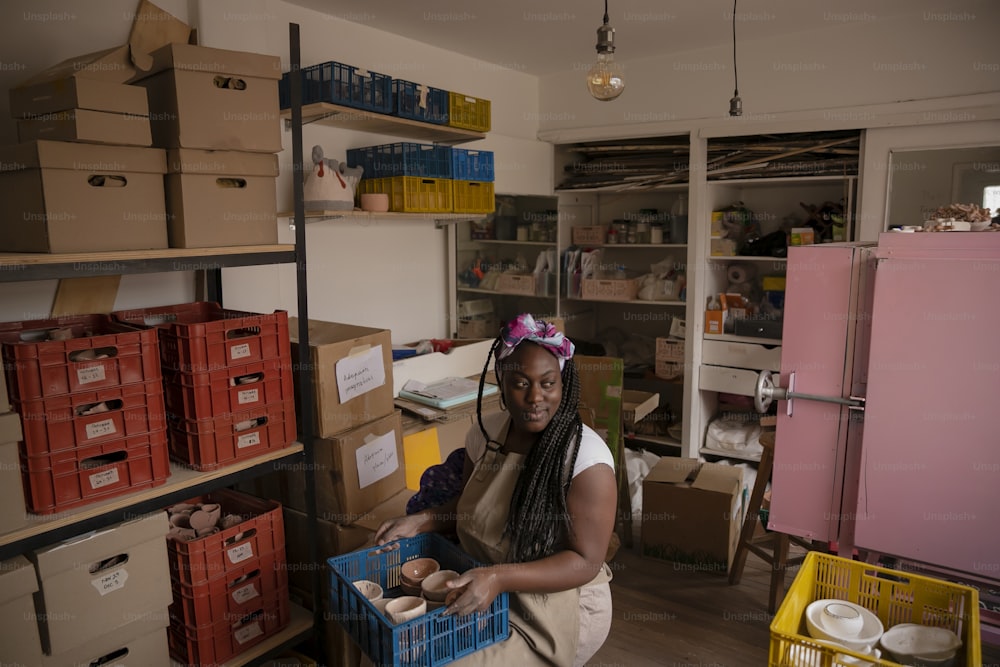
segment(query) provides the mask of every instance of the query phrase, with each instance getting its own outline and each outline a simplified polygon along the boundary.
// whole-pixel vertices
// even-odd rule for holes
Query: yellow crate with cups
[[[394,212],[449,213],[453,211],[452,183],[449,179],[433,178],[425,178],[413,176],[397,176],[384,178],[362,179],[358,184],[358,195],[372,193],[383,193],[389,195],[389,210]]]

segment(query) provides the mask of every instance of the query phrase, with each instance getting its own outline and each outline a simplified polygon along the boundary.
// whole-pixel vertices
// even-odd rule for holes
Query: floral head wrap
[[[558,359],[560,370],[564,365],[566,360],[572,358],[575,348],[574,344],[560,332],[550,323],[540,320],[535,320],[531,314],[524,313],[518,316],[506,324],[501,331],[501,345],[496,355],[497,360],[501,360],[512,354],[517,347],[524,341],[528,341],[538,344],[553,354]]]

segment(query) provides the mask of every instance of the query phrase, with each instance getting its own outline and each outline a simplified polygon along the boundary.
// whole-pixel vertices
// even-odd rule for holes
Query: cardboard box
[[[329,437],[393,413],[394,379],[390,330],[348,324],[309,320],[309,343],[311,350],[311,368],[303,370],[310,373],[314,393],[316,426],[319,436]],[[298,369],[298,337],[299,319],[289,317],[289,324],[294,366]]]
[[[0,414],[4,414],[10,412],[12,407],[10,401],[5,374],[0,372]]]
[[[111,632],[147,614],[162,613],[172,601],[165,535],[169,528],[166,512],[159,512],[35,551],[28,555],[35,565],[40,586],[36,599],[43,650],[51,655],[64,653],[97,637]]]
[[[530,296],[536,295],[537,287],[537,281],[534,274],[501,273],[498,277],[495,290],[496,292],[506,294],[516,294]]]
[[[710,238],[710,256],[737,256],[737,244],[735,240],[726,238]]]
[[[23,142],[42,139],[58,141],[72,141],[113,145],[150,146],[152,142],[149,118],[144,115],[114,113],[81,109],[72,109],[43,115],[33,119],[17,121],[18,139]]]
[[[675,380],[684,376],[684,361],[678,362],[657,359],[655,362],[654,369],[654,374],[657,378],[667,380]]]
[[[500,326],[496,318],[490,317],[484,318],[458,319],[458,337],[464,339],[495,339],[499,332]]]
[[[578,226],[571,228],[571,235],[572,243],[577,245],[598,244],[603,244],[605,241],[606,228],[602,226]]]
[[[447,354],[438,352],[410,357],[392,362],[392,395],[397,396],[400,389],[411,380],[427,383],[436,381],[446,377],[479,377],[488,358],[494,340],[492,338],[485,340],[455,340]],[[491,363],[488,370],[493,369]]]
[[[663,337],[657,337],[655,341],[655,360],[683,362],[685,355],[685,340],[675,340]]]
[[[790,233],[789,244],[791,246],[809,245],[814,244],[815,231],[810,227],[803,227],[801,228],[792,228]]]
[[[683,563],[699,571],[729,572],[742,525],[743,472],[741,468],[711,463],[701,463],[697,460],[665,457],[660,460],[643,481],[643,498],[641,536],[641,553],[646,557]]]
[[[79,109],[145,116],[149,114],[147,91],[141,87],[83,78],[70,77],[62,79],[13,88],[9,91],[10,113],[13,118],[30,119],[55,112],[73,109]]]
[[[278,174],[277,156],[272,154],[184,149],[168,150],[165,189],[169,244],[175,248],[195,248],[240,245],[274,244],[278,242],[275,180]]]
[[[63,653],[51,656],[43,655],[41,667],[75,667],[95,665],[104,665],[116,667],[171,667],[167,635],[167,628],[170,623],[168,609],[164,609],[144,615],[109,633],[92,638],[84,644]]]
[[[38,589],[34,567],[24,556],[17,556],[9,560],[0,562],[0,644],[3,648],[3,661],[9,665],[40,665],[42,661],[42,652],[33,598]]]
[[[635,300],[638,294],[640,278],[611,279],[583,278],[581,282],[581,299],[612,301],[630,301]]]
[[[0,535],[8,533],[28,525],[28,515],[26,511],[20,462],[18,454],[18,438],[0,442],[0,507],[5,508],[0,514]],[[20,417],[14,413],[8,413],[0,416],[0,432],[5,429],[4,424],[11,422],[15,423],[20,433]]]
[[[282,75],[280,57],[174,43],[162,47],[152,53],[152,68],[136,82],[148,90],[154,145],[165,148],[194,148],[276,153],[282,150],[278,92],[278,81]]]
[[[0,247],[12,252],[86,252],[116,250],[158,249],[167,247],[167,230],[163,191],[163,175],[166,170],[166,153],[160,149],[116,146],[101,146],[67,142],[37,141],[0,148],[0,216],[5,222],[0,227]]]
[[[635,390],[623,390],[623,423],[626,429],[630,430],[634,429],[635,424],[647,416],[659,407],[659,394],[655,393]]]
[[[624,361],[620,358],[577,355],[573,358],[578,371],[581,387],[580,408],[592,412],[594,430],[604,439],[613,453],[616,464],[621,462],[622,425],[624,372]],[[617,469],[620,476],[622,467],[618,465]]]

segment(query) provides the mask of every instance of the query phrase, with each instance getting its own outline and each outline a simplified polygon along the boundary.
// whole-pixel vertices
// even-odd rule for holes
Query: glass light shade
[[[615,99],[623,92],[625,85],[622,66],[614,61],[613,53],[599,53],[597,55],[597,62],[587,71],[587,85],[592,96],[601,101],[609,101]]]

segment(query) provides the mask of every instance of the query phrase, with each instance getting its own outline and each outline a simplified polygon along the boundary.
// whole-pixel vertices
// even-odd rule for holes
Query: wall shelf
[[[743,336],[732,334],[713,334],[705,333],[703,336],[704,340],[711,340],[729,342],[750,343],[768,346],[778,346],[782,343],[781,339],[763,338],[747,336]]]
[[[731,459],[753,462],[760,462],[760,454],[748,454],[733,450],[720,450],[702,446],[700,449],[700,453],[707,456],[714,456]]]
[[[316,123],[337,128],[403,137],[412,140],[420,140],[452,145],[474,141],[486,138],[484,133],[453,127],[422,122],[324,102],[303,105],[302,109],[302,124]],[[286,121],[286,126],[290,125],[291,113],[290,109],[283,109],[280,114]]]
[[[587,299],[576,297],[566,297],[565,301],[572,301],[631,306],[638,305],[656,307],[662,306],[669,307],[687,306],[686,301],[669,300],[671,301],[637,300],[621,300],[623,301],[600,299]]]

